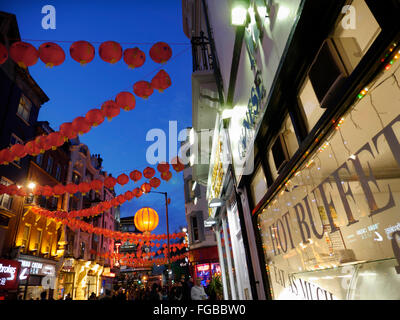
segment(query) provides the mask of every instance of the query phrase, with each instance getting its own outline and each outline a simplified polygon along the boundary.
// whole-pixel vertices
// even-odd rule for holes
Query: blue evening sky
[[[150,0],[146,1],[132,0],[95,1],[27,0],[0,1],[0,10],[16,15],[22,39],[33,44],[37,49],[43,41],[35,40],[53,40],[63,48],[66,54],[66,60],[61,66],[47,69],[42,61],[29,68],[30,73],[50,99],[40,110],[39,120],[47,120],[54,129],[58,130],[60,124],[72,120],[78,116],[84,116],[88,110],[100,106],[106,100],[113,99],[121,91],[133,91],[133,84],[140,80],[150,81],[161,66],[150,59],[149,50],[153,43],[163,41],[169,43],[174,54],[169,62],[162,67],[171,77],[172,86],[162,93],[156,91],[146,101],[136,96],[136,108],[129,112],[123,111],[110,122],[106,121],[81,137],[81,141],[87,144],[92,154],[100,154],[104,160],[103,165],[104,170],[116,176],[123,172],[128,173],[134,169],[142,170],[148,165],[146,161],[146,150],[154,142],[145,140],[147,132],[155,127],[166,131],[168,141],[169,121],[177,121],[178,131],[191,126],[191,77],[192,69],[190,41],[183,33],[182,25],[181,0]],[[102,61],[97,52],[100,42],[111,40],[121,43],[123,49],[131,47],[139,47],[146,55],[146,62],[141,68],[129,69],[122,59],[114,65]],[[177,174],[171,169],[174,177],[168,182],[163,181],[157,191],[166,191],[171,199],[169,210],[170,232],[179,231],[179,227],[186,225],[182,173]],[[151,206],[159,213],[160,223],[154,234],[166,233],[164,196],[159,194],[148,194],[124,204],[121,208],[121,216],[133,216],[138,209],[145,206]],[[69,48],[72,41],[85,40],[91,42],[96,50],[96,56],[92,62],[82,67],[69,56]],[[44,16],[41,12],[44,5],[53,5],[56,10],[56,30],[43,30],[41,22]],[[135,188],[133,181],[123,187],[116,187],[117,194]],[[174,156],[167,154],[168,160]]]

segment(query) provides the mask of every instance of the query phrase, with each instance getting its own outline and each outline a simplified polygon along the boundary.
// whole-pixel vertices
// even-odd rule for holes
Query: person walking
[[[191,299],[194,300],[206,300],[208,297],[206,293],[205,292],[204,288],[201,284],[201,280],[200,278],[196,278],[195,285],[192,287],[191,292]]]

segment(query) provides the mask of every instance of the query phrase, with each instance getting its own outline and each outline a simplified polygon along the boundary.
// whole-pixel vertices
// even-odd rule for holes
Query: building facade
[[[396,188],[398,165],[398,96],[399,22],[394,13],[400,8],[396,1],[378,2],[366,0],[340,1],[255,1],[247,1],[243,26],[233,26],[229,21],[234,2],[225,1],[184,1],[184,28],[190,38],[198,32],[191,22],[202,14],[212,31],[215,53],[219,72],[214,72],[215,88],[221,88],[220,100],[224,103],[215,113],[214,132],[208,177],[197,167],[199,180],[207,180],[209,204],[220,202],[209,214],[218,226],[221,215],[226,209],[230,228],[229,212],[235,203],[237,210],[237,232],[242,232],[244,252],[254,299],[293,299],[316,300],[347,299],[399,299],[399,239]],[[202,95],[193,79],[193,103],[194,123],[208,118],[208,114],[200,114]],[[220,154],[227,155],[226,167],[218,165]]]

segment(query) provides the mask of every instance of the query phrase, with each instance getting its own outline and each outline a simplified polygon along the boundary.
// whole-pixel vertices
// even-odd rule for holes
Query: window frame
[[[27,98],[25,94],[22,93],[19,101],[16,114],[19,117],[24,121],[29,124],[30,117],[32,108],[32,102]],[[27,118],[25,118],[24,113],[25,110],[27,113]],[[20,106],[23,110],[21,113],[20,110]]]

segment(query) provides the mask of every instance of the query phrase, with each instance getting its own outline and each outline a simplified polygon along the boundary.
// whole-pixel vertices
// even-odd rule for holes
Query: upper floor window
[[[51,174],[52,173],[53,163],[54,161],[52,157],[50,155],[47,160],[46,171]]]
[[[79,184],[80,182],[80,175],[78,173],[74,172],[73,171],[72,178],[72,182],[75,184]]]
[[[43,154],[39,153],[36,157],[36,163],[40,166],[42,165],[43,161]]]
[[[61,169],[61,165],[59,164],[57,164],[56,169],[55,178],[60,181],[61,179],[61,174],[62,170]]]
[[[2,194],[1,196],[0,194],[0,207],[2,207],[6,209],[11,209],[12,203],[12,198],[10,195],[6,194]],[[3,177],[1,178],[0,179],[0,184],[6,185],[7,186],[11,184],[11,182]]]
[[[23,95],[21,95],[17,111],[17,115],[19,116],[27,122],[29,122],[30,114],[32,106],[30,100]]]

